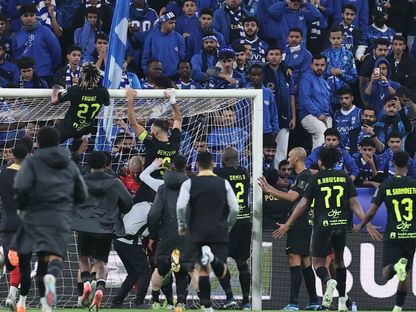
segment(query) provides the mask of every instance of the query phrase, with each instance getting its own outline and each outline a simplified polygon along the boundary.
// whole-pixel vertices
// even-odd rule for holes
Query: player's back
[[[215,168],[214,173],[223,178],[229,181],[230,185],[231,185],[236,196],[239,207],[239,212],[237,216],[237,221],[250,221],[250,209],[249,205],[248,196],[250,188],[250,178],[248,172],[243,167],[237,166],[228,166],[230,167]]]
[[[321,227],[338,227],[345,228],[348,223],[348,214],[349,206],[348,202],[349,198],[356,196],[356,191],[352,181],[344,171],[338,170],[322,170],[312,177],[310,184],[304,196],[310,199],[314,199],[314,203],[313,207],[314,211],[314,226]]]
[[[416,180],[407,176],[395,176],[381,184],[374,196],[373,202],[379,205],[384,201],[387,212],[387,221],[385,235],[385,239],[416,239],[416,224],[413,211],[416,200]]]

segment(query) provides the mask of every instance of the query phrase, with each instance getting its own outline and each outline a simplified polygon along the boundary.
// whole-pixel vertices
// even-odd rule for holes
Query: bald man
[[[288,232],[287,237],[287,244],[286,251],[288,258],[291,279],[290,286],[290,297],[289,304],[284,308],[286,310],[298,308],[298,299],[300,287],[302,280],[302,273],[309,296],[309,304],[306,310],[313,310],[319,307],[319,303],[317,298],[315,286],[315,277],[310,260],[310,244],[312,228],[309,222],[309,209],[307,209]],[[305,150],[300,147],[296,147],[289,152],[288,161],[295,171],[297,175],[295,181],[288,192],[280,191],[269,185],[264,177],[259,178],[259,184],[263,191],[280,199],[292,202],[292,211],[303,195],[305,191],[312,174],[305,166],[305,162],[307,154]]]

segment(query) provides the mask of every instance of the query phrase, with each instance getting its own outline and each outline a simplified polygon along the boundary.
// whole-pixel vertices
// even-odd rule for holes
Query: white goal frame
[[[219,98],[252,99],[252,148],[251,146],[253,160],[252,167],[253,205],[253,221],[251,262],[252,260],[252,310],[262,310],[262,283],[261,279],[262,273],[262,191],[257,182],[258,178],[262,176],[263,150],[263,96],[262,89],[219,89],[199,90],[176,90],[176,98]],[[24,97],[29,98],[37,97],[50,98],[52,91],[51,89],[32,89],[0,88],[0,97],[13,98],[13,97],[20,98]],[[137,98],[147,99],[150,98],[164,98],[164,90],[138,90]],[[125,90],[109,90],[111,98],[125,98]]]

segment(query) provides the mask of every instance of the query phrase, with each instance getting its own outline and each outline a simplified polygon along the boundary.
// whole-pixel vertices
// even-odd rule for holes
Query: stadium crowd
[[[241,129],[250,122],[241,103],[222,109],[206,135],[196,137],[193,127],[200,121],[182,118],[173,91],[166,93],[172,108],[173,121],[135,118],[132,89],[229,89],[250,88],[263,89],[263,169],[265,178],[260,183],[264,191],[263,227],[273,230],[288,217],[291,205],[301,197],[307,184],[296,177],[302,169],[319,170],[318,164],[327,148],[337,149],[341,153],[333,169],[345,171],[356,186],[375,188],[395,175],[394,154],[403,151],[408,153],[409,176],[416,177],[416,60],[416,2],[404,0],[224,0],[191,0],[161,1],[131,0],[125,60],[120,88],[127,88],[128,119],[118,118],[116,109],[111,152],[104,155],[93,151],[97,126],[94,118],[103,105],[109,105],[108,91],[100,91],[100,103],[83,130],[73,125],[89,111],[70,111],[58,128],[61,144],[68,139],[73,159],[83,173],[95,173],[104,180],[104,170],[119,178],[127,190],[128,198],[120,190],[120,213],[129,211],[125,206],[152,202],[160,185],[142,173],[152,168],[160,182],[167,164],[173,164],[182,184],[185,172],[210,171],[212,161],[219,167],[248,166],[250,156],[247,151],[249,129]],[[0,4],[0,88],[55,88],[52,104],[67,101],[78,107],[77,93],[100,88],[108,54],[109,34],[115,1],[93,0],[2,0]],[[0,104],[0,135],[2,170],[21,163],[27,154],[17,148],[16,142],[24,142],[30,154],[34,149],[55,146],[55,142],[39,144],[36,138],[44,121],[17,122],[12,116],[17,107],[5,101]],[[227,251],[237,262],[243,294],[242,309],[250,309],[249,294],[250,275],[247,262],[250,244],[250,223],[249,202],[238,196],[248,196],[249,185],[238,184],[233,187],[240,209],[237,219],[239,233],[229,240],[236,242],[244,237],[248,250]],[[306,255],[293,250],[294,257],[289,256],[292,292],[287,310],[298,310],[297,301],[302,273],[310,296],[310,310],[319,308],[309,256],[309,232]],[[128,259],[132,252],[145,263],[143,250],[129,250],[128,245],[137,245],[133,236],[115,241],[114,246],[130,274],[113,303],[114,307],[120,306],[137,279],[142,286],[150,282],[150,272]],[[93,236],[80,236],[81,254],[79,283],[80,305],[93,292],[88,253],[97,253],[88,249],[85,242],[103,243]],[[221,284],[227,297],[223,308],[237,307],[226,272],[221,267],[226,258],[216,257],[202,248],[202,267],[210,263],[216,275],[224,278]],[[159,304],[159,289],[170,299],[173,291],[160,280],[170,270],[159,263],[152,277],[153,303]],[[94,270],[98,289],[104,289],[106,252],[99,249]],[[199,282],[200,298],[206,308],[211,308],[205,270],[201,270]],[[188,282],[187,275],[175,267],[175,277],[182,296]],[[45,264],[42,274],[49,277],[61,269],[57,259]],[[227,171],[217,175],[247,182],[247,172],[231,173]],[[159,240],[149,222],[150,239],[146,241],[148,255],[154,253],[153,240]],[[89,189],[119,187],[100,181],[98,187],[91,176],[87,182]],[[178,186],[172,186],[165,180],[166,188],[177,189],[172,196],[186,201]],[[145,293],[139,291],[135,300],[139,307],[143,302]],[[276,190],[294,194],[288,197],[269,189],[270,184]],[[221,220],[225,229],[236,220]],[[156,158],[170,158],[166,163],[154,163]],[[297,230],[311,231],[307,222]],[[94,296],[93,305],[100,306],[101,299]],[[342,266],[336,269],[339,276],[346,272]],[[126,215],[138,216],[133,208]],[[41,306],[52,306],[53,298]],[[278,205],[286,205],[287,209],[274,209]],[[235,203],[224,196],[230,207]],[[158,155],[158,147],[167,152]],[[177,154],[183,154],[185,158],[173,158]],[[215,255],[222,249],[212,248]],[[150,210],[149,204],[139,207]],[[343,312],[346,299],[340,305]],[[212,150],[213,159],[206,155]],[[231,185],[224,184],[228,193]],[[54,255],[63,255],[59,249]],[[108,230],[103,234],[115,234]]]

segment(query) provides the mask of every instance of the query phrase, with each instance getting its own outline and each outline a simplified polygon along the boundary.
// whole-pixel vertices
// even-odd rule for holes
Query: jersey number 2
[[[94,109],[91,115],[91,119],[95,117],[100,109],[101,105],[98,103],[94,103],[90,105],[83,103],[82,103],[78,105],[77,117],[81,119],[86,119],[86,115],[88,112],[90,107]]]

